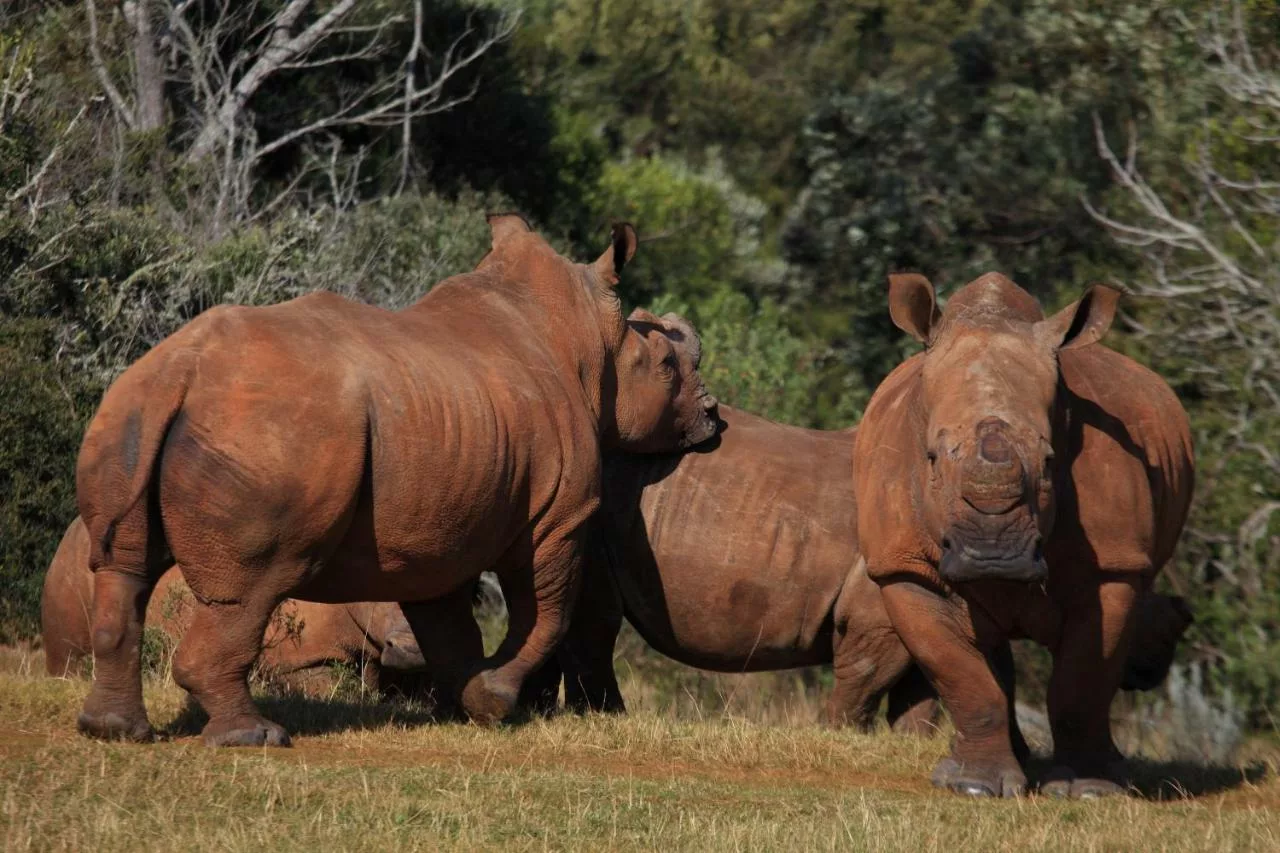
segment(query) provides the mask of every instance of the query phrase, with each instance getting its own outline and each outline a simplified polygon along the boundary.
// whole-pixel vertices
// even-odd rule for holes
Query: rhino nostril
[[[984,461],[994,464],[1009,464],[1012,460],[1012,450],[1006,438],[997,432],[989,432],[981,437],[979,444],[979,453]]]

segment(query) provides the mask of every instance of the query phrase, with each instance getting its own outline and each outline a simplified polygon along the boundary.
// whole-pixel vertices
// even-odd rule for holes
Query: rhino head
[[[701,352],[700,339],[692,325],[677,314],[669,313],[660,318],[644,309],[635,309],[627,319],[628,337],[619,362],[619,370],[630,370],[629,381],[619,381],[618,409],[619,419],[630,422],[629,434],[620,433],[616,441],[616,447],[631,452],[661,452],[691,447],[713,437],[718,430],[717,401],[707,390],[699,371]]]
[[[921,514],[940,551],[939,572],[949,583],[989,578],[1039,583],[1048,576],[1042,545],[1051,532],[1055,513],[1055,410],[1059,380],[1058,353],[1097,342],[1112,324],[1119,292],[1104,286],[1092,286],[1079,301],[1046,319],[1034,298],[1001,274],[988,273],[952,295],[943,312],[937,308],[934,288],[922,275],[891,275],[889,301],[893,322],[925,345],[921,368],[922,438],[918,468],[923,474]]]
[[[381,665],[388,670],[407,672],[422,670],[426,667],[426,662],[422,651],[400,605],[396,603],[382,602],[352,607],[353,614],[369,642],[379,653]]]
[[[555,334],[562,343],[572,337],[584,341],[598,334],[599,352],[589,347],[578,355],[577,371],[598,415],[602,442],[607,446],[633,452],[670,452],[685,449],[713,437],[718,429],[715,399],[708,395],[697,371],[698,339],[691,325],[674,314],[660,320],[647,312],[634,313],[630,321],[624,320],[616,290],[623,268],[632,260],[639,244],[635,228],[628,223],[613,223],[610,243],[594,263],[574,264],[557,253],[517,214],[495,214],[488,217],[493,237],[493,249],[479,267],[506,262],[530,291],[571,294],[571,308],[580,309],[581,328],[573,335]],[[568,319],[562,302],[552,305],[557,323]]]

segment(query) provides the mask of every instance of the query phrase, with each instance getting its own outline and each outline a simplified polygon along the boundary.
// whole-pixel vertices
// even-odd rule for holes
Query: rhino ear
[[[905,274],[890,274],[889,279],[889,298],[891,319],[896,326],[927,346],[936,327],[941,318],[937,305],[933,286],[924,275],[909,273]]]
[[[632,323],[639,322],[649,324],[658,328],[662,328],[666,325],[663,320],[645,309],[636,307],[627,318],[628,323]]]
[[[519,234],[528,233],[532,231],[530,224],[522,215],[512,212],[487,214],[486,218],[491,230],[492,247],[496,249],[504,242]]]
[[[1034,329],[1036,336],[1056,350],[1069,350],[1093,344],[1104,336],[1112,324],[1121,294],[1119,290],[1099,283],[1089,288],[1081,299],[1050,317],[1035,324]]]
[[[630,223],[621,222],[612,224],[611,233],[611,244],[593,265],[601,280],[609,287],[615,286],[624,267],[634,256],[638,245],[638,238],[635,229]]]

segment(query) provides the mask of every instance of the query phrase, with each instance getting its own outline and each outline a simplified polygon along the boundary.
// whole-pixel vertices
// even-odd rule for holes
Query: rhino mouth
[[[1047,579],[1048,571],[1038,536],[1032,537],[1026,546],[1011,553],[1003,548],[973,546],[954,536],[943,538],[939,573],[947,582],[958,583],[981,580],[1002,580],[1026,583],[1041,583]]]
[[[718,400],[710,394],[703,394],[699,402],[699,414],[693,426],[685,432],[683,448],[688,448],[696,446],[716,436],[719,430],[720,420],[718,414]]]

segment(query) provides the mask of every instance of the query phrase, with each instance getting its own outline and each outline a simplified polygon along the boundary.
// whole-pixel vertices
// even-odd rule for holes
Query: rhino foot
[[[1057,766],[1049,771],[1044,782],[1039,787],[1040,793],[1055,798],[1092,799],[1125,794],[1126,789],[1111,779],[1099,777],[1077,777],[1069,767]]]
[[[212,719],[205,727],[202,733],[203,742],[209,747],[234,746],[266,746],[287,747],[291,745],[291,739],[287,731],[281,726],[261,717],[250,715],[242,715],[223,719]]]
[[[510,716],[516,708],[519,697],[519,690],[504,682],[490,671],[485,671],[477,674],[468,681],[462,693],[461,701],[464,709],[472,721],[487,725],[498,723]]]
[[[93,713],[87,711],[78,715],[77,726],[80,732],[91,737],[106,740],[119,740],[143,743],[153,742],[157,737],[145,716],[141,718],[131,717],[112,712]]]
[[[993,762],[974,762],[962,763],[949,756],[939,760],[932,774],[932,783],[938,787],[946,788],[957,793],[978,797],[1016,797],[1025,794],[1027,779],[1019,767],[1005,767]]]

